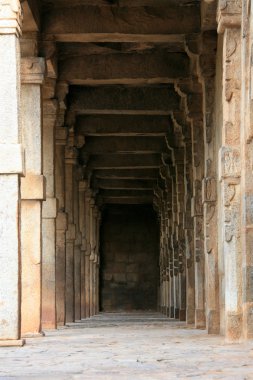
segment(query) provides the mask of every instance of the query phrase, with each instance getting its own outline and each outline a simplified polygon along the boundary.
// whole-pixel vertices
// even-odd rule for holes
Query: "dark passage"
[[[151,206],[145,205],[109,205],[104,210],[101,229],[101,256],[100,289],[100,308],[102,311],[155,310],[157,306],[158,270],[158,264],[159,240],[158,225],[156,215]]]

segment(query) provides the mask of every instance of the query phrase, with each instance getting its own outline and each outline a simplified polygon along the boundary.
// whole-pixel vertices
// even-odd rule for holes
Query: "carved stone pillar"
[[[90,316],[94,316],[94,312],[95,298],[94,300],[95,293],[94,289],[95,281],[95,253],[96,247],[95,230],[96,226],[95,215],[95,200],[93,196],[92,196],[90,200],[90,244],[91,248],[90,261]]]
[[[75,308],[75,321],[81,321],[81,252],[82,236],[80,231],[79,222],[79,181],[81,176],[79,168],[78,169],[77,165],[74,171],[73,185],[74,215],[74,221],[76,228],[76,237],[74,245],[74,286]]]
[[[42,255],[42,328],[48,329],[52,329],[56,328],[56,311],[55,294],[56,290],[55,285],[55,268],[56,248],[55,244],[56,226],[57,204],[55,196],[55,176],[54,172],[55,168],[55,128],[57,113],[57,101],[49,99],[43,101],[43,174],[46,178],[46,201],[43,202],[42,211],[42,248],[43,246]]]
[[[74,245],[76,237],[76,227],[74,221],[74,201],[73,196],[74,184],[73,186],[74,167],[76,164],[77,152],[74,146],[74,135],[72,131],[69,136],[67,144],[65,148],[65,209],[68,216],[68,222],[66,234],[66,290],[65,294],[66,300],[66,322],[74,322],[75,317],[74,313],[75,309],[74,286]]]
[[[19,256],[20,250],[19,216],[20,195],[19,178],[24,172],[24,167],[23,150],[20,144],[21,141],[19,119],[20,103],[20,52],[19,39],[21,31],[21,8],[19,0],[13,1],[6,1],[0,3],[0,73],[1,77],[0,96],[0,197],[0,228],[1,232],[0,237],[0,244],[1,248],[0,261],[1,272],[0,279],[0,346],[11,345],[23,345],[24,341],[20,339],[20,260]]]
[[[217,36],[216,32],[212,31],[203,33],[202,38],[202,46],[200,58],[200,78],[202,83],[203,93],[204,138],[205,144],[205,177],[202,182],[202,195],[204,219],[205,276],[206,292],[206,326],[208,333],[218,334],[220,330],[219,290],[218,255],[218,226],[217,203],[217,154],[215,138],[216,133],[215,116],[214,110],[215,104],[215,54],[217,46]]]
[[[194,227],[193,219],[191,216],[191,209],[192,187],[192,153],[191,140],[187,139],[185,143],[185,155],[186,159],[185,172],[185,207],[184,218],[183,225],[185,233],[185,244],[186,266],[186,290],[187,288],[186,297],[186,320],[187,324],[191,324],[195,323],[195,280],[194,255],[194,247],[193,243]]]
[[[192,210],[192,215],[194,222],[194,248],[195,270],[195,324],[196,328],[202,328],[206,326],[205,305],[205,266],[204,243],[203,218],[202,191],[202,180],[204,176],[204,146],[203,123],[203,119],[195,119],[192,122],[192,136],[193,158],[193,187]]]
[[[228,3],[220,2],[218,17],[219,22],[218,31],[224,33],[223,42],[223,91],[222,95],[223,111],[222,138],[222,146],[219,152],[219,178],[221,185],[221,225],[223,249],[225,290],[225,336],[228,341],[239,341],[242,337],[242,283],[241,279],[242,273],[241,230],[241,153],[240,149],[241,95],[241,31],[240,27],[241,11],[241,5],[239,1],[235,2],[229,1]]]
[[[42,228],[42,201],[46,196],[46,187],[45,179],[42,175],[42,120],[41,97],[41,85],[44,79],[45,63],[43,58],[31,57],[21,59],[21,80],[22,84],[21,91],[22,131],[22,139],[26,154],[26,176],[21,179],[21,247],[22,273],[22,288],[21,311],[21,333],[23,337],[37,336],[41,336],[41,290]]]
[[[253,242],[253,217],[252,213],[253,191],[253,175],[252,171],[253,159],[253,96],[253,61],[252,63],[253,48],[252,44],[253,38],[253,7],[246,2],[242,2],[242,29],[244,32],[242,42],[242,70],[241,74],[242,92],[242,96],[241,103],[243,112],[241,114],[241,152],[242,162],[241,181],[243,190],[241,195],[242,199],[242,215],[245,215],[242,219],[242,259],[243,289],[243,335],[245,339],[253,339],[253,333],[253,270],[252,250]]]
[[[65,303],[66,281],[66,241],[67,219],[67,215],[65,211],[65,163],[64,165],[65,157],[65,147],[68,133],[66,128],[60,127],[56,127],[56,138],[55,161],[55,181],[56,195],[58,206],[56,222],[56,304],[57,326],[61,326],[65,324]]]
[[[86,234],[85,232],[86,240],[85,261],[85,302],[86,318],[90,317],[91,316],[90,311],[90,303],[91,299],[90,292],[91,294],[90,283],[90,259],[91,253],[90,232],[90,203],[92,194],[91,190],[90,190],[87,185],[87,189],[85,193],[85,218]]]
[[[86,213],[85,206],[85,194],[87,187],[87,182],[85,181],[79,181],[79,226],[81,234],[81,260],[80,258],[81,264],[80,262],[81,270],[81,281],[80,279],[81,287],[81,319],[87,318],[86,317],[86,307],[85,303],[86,299],[85,290],[85,262],[86,240],[86,230],[85,211]]]

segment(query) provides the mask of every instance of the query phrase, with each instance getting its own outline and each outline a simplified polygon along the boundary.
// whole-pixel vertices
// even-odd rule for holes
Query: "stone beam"
[[[101,179],[126,179],[124,180],[130,179],[128,180],[135,179],[152,179],[154,180],[158,178],[159,174],[159,173],[158,169],[98,169],[93,172],[93,174],[96,178]]]
[[[68,7],[57,9],[52,9],[47,12],[47,17],[44,18],[43,31],[47,39],[51,37],[58,41],[74,42],[75,41],[85,42],[92,41],[116,41],[127,41],[134,35],[139,37],[134,42],[141,40],[141,36],[147,36],[147,41],[152,42],[152,36],[158,40],[161,35],[196,33],[200,31],[200,18],[199,5],[193,4],[183,8],[180,4],[163,7],[107,7],[85,6]]]
[[[147,168],[148,169],[158,168],[162,165],[161,156],[160,154],[152,154],[148,155],[138,154],[134,155],[124,154],[112,154],[110,155],[95,155],[91,156],[87,166],[88,171],[94,169],[123,169],[121,168],[130,169],[135,169],[133,168],[143,169]]]
[[[184,53],[168,53],[165,49],[164,51],[139,54],[134,53],[124,54],[120,53],[116,54],[100,55],[97,54],[66,59],[61,62],[59,79],[75,85],[94,85],[98,84],[102,85],[111,84],[136,84],[172,83],[176,80],[189,77],[189,57]]]
[[[102,189],[99,191],[99,195],[103,197],[112,198],[125,198],[138,197],[153,196],[153,190],[134,190],[128,189],[124,190],[116,189],[112,190],[114,189],[107,190],[109,189]]]
[[[139,137],[87,137],[83,150],[87,153],[92,154],[104,154],[123,153],[127,153],[131,154],[140,153],[146,154],[163,152],[167,152],[167,147],[166,143],[165,138],[161,137],[143,137],[137,136]]]
[[[162,115],[167,115],[174,111],[179,109],[180,101],[179,95],[175,93],[173,87],[169,85],[165,87],[123,87],[119,86],[91,87],[78,87],[73,88],[69,97],[70,105],[70,114],[135,114]]]
[[[119,179],[96,179],[96,177],[93,181],[94,187],[100,189],[109,189],[107,190],[114,189],[119,189],[125,190],[123,189],[140,190],[148,190],[148,189],[152,190],[155,184],[155,180],[139,180]]]
[[[111,6],[120,7],[130,7],[151,6],[160,7],[168,5],[168,0],[119,0],[121,1],[114,0],[110,1],[106,0],[72,0],[71,3],[72,6],[88,5],[91,6],[104,6],[113,7]],[[51,0],[43,0],[43,4],[51,7],[58,8],[63,7],[69,4],[69,0],[54,0],[53,5]],[[189,0],[170,0],[170,4],[172,5],[183,4],[181,5],[187,4],[188,6]]]
[[[152,204],[153,200],[153,195],[149,195],[151,196],[145,196],[125,197],[115,197],[111,196],[106,197],[100,196],[98,198],[101,204]]]
[[[115,115],[91,116],[87,115],[77,117],[75,128],[77,134],[81,134],[85,136],[158,136],[165,136],[171,128],[170,120],[166,117],[162,116],[158,116],[154,117],[148,116]]]

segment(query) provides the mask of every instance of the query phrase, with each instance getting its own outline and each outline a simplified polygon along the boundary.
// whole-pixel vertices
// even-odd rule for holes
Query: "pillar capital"
[[[44,80],[45,71],[46,71],[45,63],[45,59],[40,57],[27,57],[21,59],[21,83],[26,84],[42,84]]]
[[[85,192],[87,190],[88,186],[88,181],[86,180],[83,180],[79,181],[79,192]]]
[[[55,132],[56,145],[61,145],[65,146],[67,141],[68,133],[68,132],[67,128],[61,127],[56,127]]]
[[[225,29],[228,28],[239,28],[241,25],[242,0],[219,0],[218,10],[217,15],[218,29],[218,33],[224,33]]]
[[[67,145],[65,148],[65,163],[71,165],[76,165],[77,161],[77,149],[75,147]]]
[[[21,5],[19,0],[2,0],[0,3],[0,34],[14,34],[18,36],[18,38],[21,34],[22,18],[22,12]]]

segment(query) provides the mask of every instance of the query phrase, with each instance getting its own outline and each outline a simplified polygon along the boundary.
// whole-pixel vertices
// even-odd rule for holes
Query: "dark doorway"
[[[157,218],[152,206],[146,205],[108,205],[103,212],[101,231],[101,256],[100,279],[100,311],[156,310],[157,306],[158,272],[159,242],[159,236]]]

